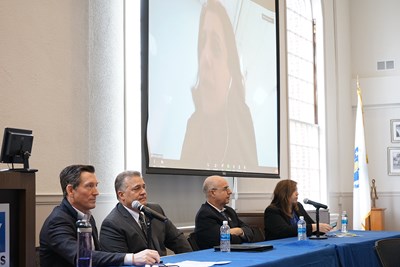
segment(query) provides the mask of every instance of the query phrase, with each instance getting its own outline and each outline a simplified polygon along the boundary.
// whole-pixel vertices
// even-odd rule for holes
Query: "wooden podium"
[[[9,251],[9,258],[8,260],[9,266],[34,266],[35,262],[35,212],[36,208],[35,199],[35,173],[30,173],[7,171],[0,171],[0,203],[5,203],[9,204],[9,240],[10,244]]]
[[[372,208],[370,214],[370,216],[366,219],[365,224],[365,230],[377,231],[381,231],[384,230],[384,212],[385,208]]]

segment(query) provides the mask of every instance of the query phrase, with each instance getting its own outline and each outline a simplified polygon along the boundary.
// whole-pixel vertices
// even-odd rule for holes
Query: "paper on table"
[[[328,237],[355,237],[360,236],[360,235],[353,233],[349,232],[345,233],[337,232],[330,232],[325,235]]]
[[[208,267],[216,265],[222,265],[230,263],[232,261],[226,261],[210,262],[192,261],[181,261],[183,262],[171,263],[167,263],[164,265],[168,266],[173,265],[177,265],[180,267]]]

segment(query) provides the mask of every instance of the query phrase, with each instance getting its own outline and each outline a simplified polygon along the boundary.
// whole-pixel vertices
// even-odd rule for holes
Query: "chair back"
[[[264,226],[264,213],[256,212],[254,213],[238,213],[238,216],[240,220],[249,226],[252,230],[254,234],[254,239],[250,241],[253,242],[258,242],[265,241]]]
[[[258,227],[252,226],[254,227],[251,227],[252,230],[254,234],[254,238],[253,238],[252,242],[260,242],[265,241],[265,237],[264,230]]]
[[[375,242],[375,248],[379,258],[383,266],[384,267],[396,267],[400,266],[400,238],[388,238],[390,239],[385,239],[379,240]]]
[[[40,247],[38,246],[36,247],[35,248],[35,261],[36,265],[34,266],[39,267],[40,267]]]
[[[193,251],[197,251],[201,249],[197,246],[196,236],[195,232],[191,232],[193,233],[190,233],[187,239],[192,248]]]

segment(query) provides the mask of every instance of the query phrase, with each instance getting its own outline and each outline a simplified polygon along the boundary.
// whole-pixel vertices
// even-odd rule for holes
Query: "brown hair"
[[[294,180],[284,179],[286,180],[281,180],[276,186],[273,193],[273,199],[271,203],[271,205],[281,209],[284,213],[286,215],[291,218],[293,209],[297,211],[299,209],[298,208],[297,204],[291,207],[290,201],[289,200],[292,195],[296,190],[297,192],[297,182],[293,181]]]
[[[81,181],[81,177],[80,177],[83,172],[95,173],[95,169],[93,166],[89,165],[72,165],[65,167],[61,172],[59,178],[60,176],[60,184],[65,198],[67,195],[67,187],[70,183],[72,185],[73,189],[76,189],[79,185]]]

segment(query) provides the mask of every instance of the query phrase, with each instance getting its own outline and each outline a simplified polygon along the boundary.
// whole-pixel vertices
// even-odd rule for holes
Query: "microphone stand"
[[[309,239],[318,240],[327,239],[326,235],[322,235],[321,237],[319,230],[319,211],[320,207],[317,207],[316,210],[316,235],[313,235],[309,237]]]

